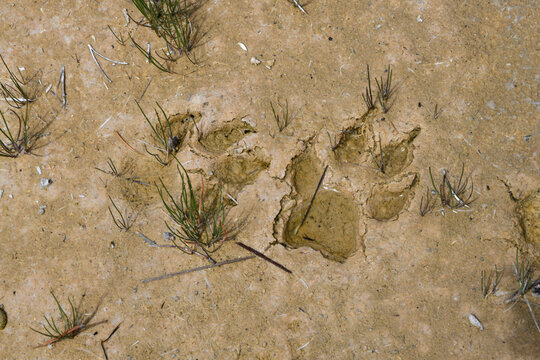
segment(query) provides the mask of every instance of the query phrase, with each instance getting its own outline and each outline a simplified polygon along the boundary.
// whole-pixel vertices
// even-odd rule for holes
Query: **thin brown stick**
[[[108,341],[114,334],[119,328],[121,324],[122,323],[118,324],[106,339],[101,341],[101,346],[106,360],[109,360],[106,350],[104,346],[104,343]]]
[[[310,203],[306,212],[300,224],[296,229],[295,233],[297,233],[299,229],[304,223],[307,218],[317,193],[318,193],[320,186],[321,186],[325,176],[326,172],[328,168],[328,165],[327,165],[324,170],[322,175],[320,179],[316,189],[311,199]]]
[[[182,271],[174,273],[166,274],[156,277],[142,280],[143,283],[165,279],[176,276],[199,271],[228,264],[230,264],[255,258],[255,255],[245,257],[228,260],[223,261],[218,263],[211,264]]]
[[[81,329],[83,327],[80,325],[78,325],[66,331],[59,336],[55,338],[49,340],[44,343],[41,344],[36,346],[35,348],[37,348],[44,347],[57,342],[63,339],[68,335],[72,333]]]
[[[133,151],[141,155],[145,155],[135,149],[130,145],[127,142],[119,133],[118,131],[115,131],[116,135],[120,138],[121,141]]]
[[[259,257],[281,269],[286,272],[292,274],[292,271],[291,271],[284,266],[273,260],[269,258],[265,255],[258,251],[240,242],[236,242],[236,244],[240,246],[246,250],[251,252]]]

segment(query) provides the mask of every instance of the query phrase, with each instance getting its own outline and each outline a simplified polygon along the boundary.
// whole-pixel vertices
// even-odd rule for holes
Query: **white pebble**
[[[478,328],[482,331],[484,328],[482,324],[476,316],[472,314],[469,315],[469,320],[472,325]]]
[[[43,174],[42,173],[42,171],[40,167],[38,166],[36,166],[36,169],[39,175]]]
[[[261,63],[261,61],[254,57],[253,56],[250,60],[250,63],[253,65],[257,65]]]
[[[46,178],[42,178],[40,181],[40,187],[43,188],[47,187],[51,184],[53,183],[52,179]]]

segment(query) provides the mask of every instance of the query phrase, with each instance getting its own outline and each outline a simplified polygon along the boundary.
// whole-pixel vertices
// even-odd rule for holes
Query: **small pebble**
[[[3,305],[0,304],[0,330],[2,330],[6,327],[8,319],[7,316],[7,314],[4,309]]]
[[[472,325],[480,329],[481,331],[485,329],[484,328],[482,324],[476,316],[472,314],[469,315],[469,320]]]
[[[53,180],[48,178],[42,178],[40,181],[40,186],[41,188],[45,188],[52,184],[53,182]]]
[[[43,215],[45,213],[46,205],[40,205],[39,208],[38,213],[39,215]]]
[[[42,171],[40,167],[38,166],[36,166],[36,169],[39,175],[43,174],[42,173]]]
[[[250,63],[253,65],[257,65],[261,63],[261,61],[254,57],[253,56],[250,60]]]
[[[137,293],[137,288],[133,288],[133,293]]]
[[[166,240],[170,240],[175,238],[174,237],[172,233],[168,232],[164,232],[163,234],[163,238]]]
[[[539,283],[532,287],[531,293],[533,297],[540,298],[540,283]]]
[[[178,301],[179,300],[179,296],[175,296],[174,295],[173,300]]]

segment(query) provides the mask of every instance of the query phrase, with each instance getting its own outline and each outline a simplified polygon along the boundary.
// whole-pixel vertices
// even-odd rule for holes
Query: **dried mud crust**
[[[416,127],[408,133],[406,138],[398,142],[393,142],[383,147],[382,152],[383,152],[384,172],[385,176],[391,177],[399,174],[406,169],[407,166],[410,165],[413,160],[414,156],[413,157],[414,146],[412,143],[419,134],[420,132],[420,127]]]

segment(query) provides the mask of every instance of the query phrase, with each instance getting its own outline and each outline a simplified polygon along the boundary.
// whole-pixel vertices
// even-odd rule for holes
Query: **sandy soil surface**
[[[37,100],[30,105],[31,123],[48,126],[32,154],[0,159],[0,301],[9,317],[6,328],[0,331],[1,359],[105,359],[100,344],[119,323],[119,329],[105,344],[110,359],[538,359],[540,338],[525,302],[518,303],[508,312],[504,301],[516,286],[511,267],[517,248],[538,264],[539,94],[538,2],[532,1],[308,1],[305,15],[286,0],[240,1],[205,1],[195,21],[204,37],[193,53],[197,66],[183,57],[173,65],[174,75],[157,71],[129,41],[122,47],[106,26],[127,38],[128,32],[145,47],[148,41],[155,50],[163,45],[149,29],[126,23],[123,9],[140,18],[130,1],[4,1],[0,6],[0,52],[9,66],[32,78]],[[179,121],[193,119],[202,135],[188,126],[177,155],[197,184],[224,185],[224,191],[239,204],[230,208],[227,219],[239,229],[235,238],[289,268],[292,275],[258,258],[145,284],[142,279],[209,264],[206,260],[171,248],[154,248],[137,236],[138,231],[159,244],[171,244],[164,237],[166,215],[156,188],[102,173],[110,157],[126,176],[152,185],[161,178],[177,196],[181,185],[174,165],[163,166],[149,156],[136,154],[121,142],[116,131],[138,151],[144,152],[144,142],[154,143],[150,128],[134,102],[142,97],[140,104],[154,122],[156,102]],[[428,169],[440,180],[444,168],[457,177],[463,163],[474,184],[474,202],[462,211],[440,210],[440,203],[427,216],[419,216],[420,201],[431,186]],[[51,347],[33,348],[47,339],[29,329],[42,327],[44,315],[58,317],[51,289],[67,309],[69,297],[97,325]],[[392,66],[394,90],[389,111],[367,111],[362,96],[367,84],[366,64],[370,65],[372,78],[383,76],[387,65]],[[505,271],[497,293],[484,300],[480,287],[480,273],[496,264]],[[118,231],[108,212],[110,197],[135,220],[128,232]],[[287,104],[294,118],[282,132],[278,131],[269,102]],[[219,261],[250,255],[230,240],[213,255]],[[112,82],[105,80],[90,55],[89,44],[102,54],[127,65],[99,61]],[[329,166],[306,223],[297,229],[325,167]],[[385,175],[378,170],[369,152],[378,153],[379,135],[386,164]],[[62,107],[58,80],[65,67],[67,107]],[[483,331],[468,322],[472,313],[483,323]],[[41,178],[52,179],[50,186],[40,187]],[[7,81],[8,73],[2,67],[0,80]],[[0,108],[9,117],[5,101]],[[539,320],[540,307],[532,306]]]

